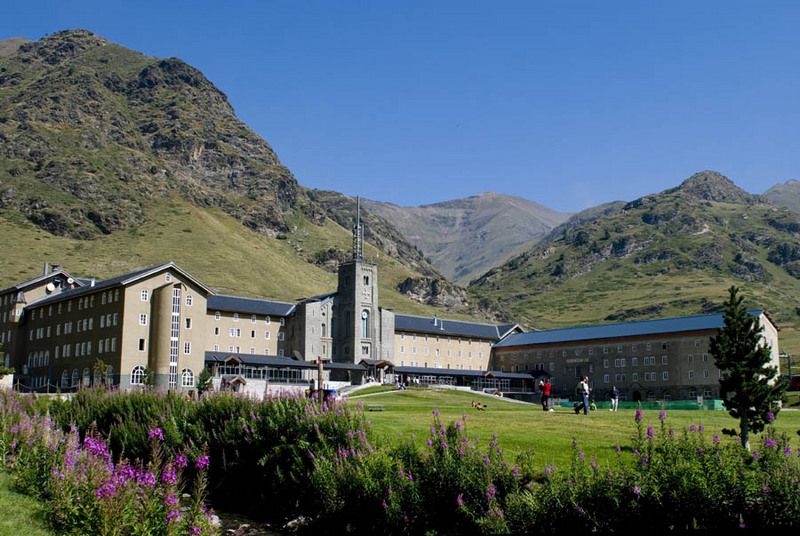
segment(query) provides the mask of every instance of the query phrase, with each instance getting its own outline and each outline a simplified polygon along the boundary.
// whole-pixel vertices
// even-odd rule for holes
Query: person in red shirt
[[[548,411],[548,401],[550,396],[551,390],[551,384],[549,379],[539,384],[542,392],[541,403],[542,403],[543,411]]]

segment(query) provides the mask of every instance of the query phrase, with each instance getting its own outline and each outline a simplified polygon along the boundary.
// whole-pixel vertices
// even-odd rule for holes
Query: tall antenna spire
[[[353,231],[353,260],[363,260],[363,228],[360,219],[360,195],[357,199],[357,221]]]

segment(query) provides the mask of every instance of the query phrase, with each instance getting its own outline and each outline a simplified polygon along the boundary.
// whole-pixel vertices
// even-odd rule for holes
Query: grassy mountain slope
[[[302,216],[288,218],[291,230],[279,239],[260,235],[244,227],[234,218],[218,209],[197,207],[177,197],[160,199],[148,206],[145,213],[148,221],[138,228],[115,232],[90,241],[52,235],[34,225],[18,213],[6,210],[0,212],[0,288],[41,274],[45,262],[55,263],[77,276],[103,278],[172,260],[220,293],[266,298],[289,302],[305,297],[335,291],[336,275],[309,262],[302,256],[329,247],[350,248],[351,233],[329,219],[323,226],[312,225]],[[400,313],[422,315],[443,315],[441,311],[412,301],[397,291],[399,282],[418,274],[367,243],[365,255],[379,264],[381,304]],[[468,318],[453,310],[450,316]]]
[[[558,212],[519,197],[489,192],[467,198],[417,207],[402,207],[388,203],[364,200],[366,209],[388,220],[436,266],[449,280],[463,284],[498,263],[519,247],[534,238],[545,234],[557,225],[565,221],[571,215]]]
[[[621,213],[602,218],[568,232],[548,245],[530,251],[487,273],[470,287],[473,292],[496,300],[513,318],[529,327],[553,328],[693,314],[718,311],[730,284],[741,286],[752,307],[765,307],[783,330],[781,334],[782,350],[800,350],[800,320],[796,296],[800,295],[800,221],[797,214],[770,204],[741,190],[725,177],[713,172],[702,172],[688,179],[679,187],[629,203]]]

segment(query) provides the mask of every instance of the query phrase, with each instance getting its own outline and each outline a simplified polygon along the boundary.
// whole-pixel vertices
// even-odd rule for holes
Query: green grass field
[[[631,440],[636,432],[634,409],[626,409],[613,413],[606,410],[591,412],[588,416],[576,415],[570,408],[556,408],[554,412],[543,412],[540,406],[521,403],[458,391],[438,391],[409,389],[365,396],[354,396],[349,399],[351,404],[383,404],[383,411],[367,412],[373,430],[383,437],[411,439],[411,434],[415,435],[414,440],[422,444],[428,439],[434,409],[439,410],[441,423],[449,424],[467,415],[466,430],[470,437],[477,436],[487,444],[496,433],[507,462],[512,463],[518,454],[529,451],[533,452],[536,462],[542,465],[569,463],[573,439],[578,439],[579,448],[589,457],[597,456],[599,463],[610,461],[616,457],[616,445],[630,450]],[[714,434],[720,435],[723,428],[738,429],[738,423],[724,411],[682,410],[667,411],[666,425],[680,434],[692,424],[704,425],[709,442]],[[800,424],[800,410],[788,409],[780,412],[774,424],[777,431],[788,435],[793,446],[797,447]],[[653,426],[656,431],[660,430],[659,411],[644,410],[643,427]],[[472,399],[488,404],[484,411],[478,411],[471,406]],[[763,439],[756,437],[750,440],[755,451]],[[795,393],[789,404],[798,400]],[[732,439],[723,436],[723,441]]]
[[[7,472],[0,470],[0,521],[0,536],[49,536],[55,534],[47,528],[41,503],[32,498],[14,491],[12,478]]]

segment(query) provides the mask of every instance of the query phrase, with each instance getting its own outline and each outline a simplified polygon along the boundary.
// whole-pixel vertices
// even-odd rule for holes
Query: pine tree
[[[743,297],[738,296],[738,289],[733,285],[729,290],[729,299],[724,305],[724,326],[715,337],[711,337],[709,350],[722,374],[720,381],[720,393],[725,407],[731,416],[739,420],[740,426],[739,436],[744,447],[749,451],[750,447],[749,439],[750,433],[760,433],[767,423],[771,422],[780,409],[780,402],[785,401],[786,380],[780,377],[778,368],[771,365],[771,347],[765,343],[762,337],[763,326],[758,322],[758,318],[749,313],[743,304]]]
[[[212,376],[210,372],[206,367],[198,374],[197,388],[198,394],[201,395],[213,387],[213,383]]]

